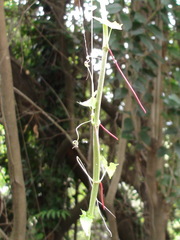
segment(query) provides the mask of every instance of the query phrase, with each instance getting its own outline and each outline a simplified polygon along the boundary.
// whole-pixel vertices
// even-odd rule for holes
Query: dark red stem
[[[136,93],[132,87],[128,80],[122,71],[118,63],[117,62],[117,61],[114,56],[110,48],[109,51],[109,52],[113,60],[113,61],[117,68],[120,73],[126,82],[130,89],[134,95],[138,103],[144,112],[145,114],[146,112],[146,111],[141,102]]]

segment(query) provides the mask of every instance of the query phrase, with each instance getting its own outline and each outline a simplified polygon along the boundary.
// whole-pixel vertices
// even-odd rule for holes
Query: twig
[[[70,142],[73,142],[73,139],[71,137],[59,124],[46,112],[34,102],[22,92],[16,88],[14,86],[14,91],[19,95],[24,98],[24,99],[30,103],[37,109],[51,122],[65,135]],[[76,150],[83,161],[87,164],[87,161],[85,157],[82,152],[78,149],[76,149]]]
[[[0,231],[0,236],[4,238],[2,239],[9,240],[9,238],[6,234],[1,228]]]

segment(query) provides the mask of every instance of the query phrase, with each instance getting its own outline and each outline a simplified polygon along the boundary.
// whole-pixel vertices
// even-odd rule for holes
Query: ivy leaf
[[[83,102],[78,102],[79,104],[86,107],[91,107],[89,108],[95,109],[96,103],[97,101],[95,97],[97,93],[97,91],[95,91],[92,97],[89,99]]]
[[[96,17],[93,17],[94,19],[98,21],[102,24],[106,25],[110,28],[113,29],[122,30],[122,24],[120,24],[115,21],[114,22],[110,22],[109,20]]]
[[[82,215],[80,215],[80,222],[83,229],[86,235],[86,236],[90,236],[90,231],[93,220],[93,217],[88,214],[88,212],[81,210],[82,211]]]
[[[114,174],[114,173],[116,169],[116,168],[119,164],[112,163],[112,161],[108,166],[108,162],[107,161],[103,156],[101,160],[103,165],[107,172],[110,179],[111,179]]]

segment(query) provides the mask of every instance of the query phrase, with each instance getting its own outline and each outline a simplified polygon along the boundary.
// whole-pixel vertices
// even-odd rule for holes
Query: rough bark
[[[24,240],[26,232],[26,204],[25,185],[24,183],[22,167],[18,134],[16,118],[15,109],[15,102],[13,88],[12,73],[9,52],[8,47],[8,43],[6,35],[6,30],[4,12],[3,5],[3,1],[0,1],[0,31],[1,35],[0,40],[0,64],[1,84],[0,88],[1,92],[1,106],[4,128],[5,126],[5,131],[7,147],[10,179],[12,191],[13,209],[13,227],[10,239],[13,240]]]
[[[125,152],[126,148],[127,140],[123,138],[121,138],[119,142],[117,155],[118,161],[119,164],[113,177],[105,200],[107,208],[113,213],[115,213],[114,204],[114,202],[118,186],[121,176],[123,166],[125,159]],[[112,240],[118,240],[119,238],[118,229],[117,225],[116,220],[112,215],[108,213],[107,215],[109,224],[110,225],[110,229],[112,232]],[[131,94],[129,93],[126,99],[126,101],[125,112],[131,109]],[[123,123],[127,115],[127,114],[123,114],[122,121]],[[123,130],[123,125],[122,127],[122,132]]]
[[[151,240],[166,240],[166,227],[168,218],[169,210],[168,204],[166,202],[162,193],[158,188],[158,183],[156,177],[156,172],[158,171],[163,172],[163,159],[158,157],[157,154],[158,149],[162,146],[162,137],[163,131],[162,133],[163,120],[162,116],[163,110],[162,98],[161,97],[163,87],[162,82],[163,84],[163,65],[161,60],[157,60],[157,67],[156,76],[153,80],[153,101],[151,109],[151,115],[149,125],[151,128],[151,140],[152,142],[149,150],[148,151],[147,160],[147,164],[145,182],[147,198],[147,201],[145,205],[145,210],[148,214],[145,220],[146,239]],[[163,33],[163,24],[162,20],[158,14],[155,19],[158,27]],[[161,48],[157,53],[161,59],[163,56],[163,40],[156,40]],[[157,0],[156,1],[157,6],[161,7],[161,1]]]

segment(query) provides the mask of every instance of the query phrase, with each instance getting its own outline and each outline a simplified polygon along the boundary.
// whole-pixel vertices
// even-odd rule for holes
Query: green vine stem
[[[101,102],[102,98],[103,89],[105,76],[105,72],[108,53],[108,38],[109,40],[108,33],[108,26],[107,26],[103,24],[103,38],[102,55],[102,59],[100,73],[98,81],[97,95],[96,98],[96,104],[94,112],[94,119],[92,119],[93,131],[93,178],[91,194],[90,199],[89,207],[88,211],[88,215],[92,217],[93,219],[98,192],[100,180],[100,152],[99,135],[100,115]],[[89,238],[90,240],[90,235]]]

